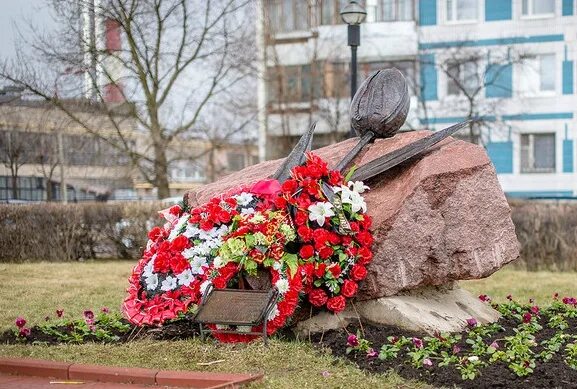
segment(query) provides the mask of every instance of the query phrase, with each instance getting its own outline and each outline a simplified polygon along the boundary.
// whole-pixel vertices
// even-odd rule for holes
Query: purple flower
[[[90,310],[85,310],[83,314],[84,314],[85,319],[89,320],[93,320],[94,318],[94,313]]]
[[[488,302],[492,300],[487,296],[488,295],[483,294],[482,294],[478,296],[481,301],[484,302]]]
[[[538,306],[533,306],[530,308],[530,312],[535,315],[539,315],[540,314],[540,310]]]
[[[19,332],[19,336],[22,337],[26,338],[30,336],[31,332],[32,331],[28,328],[21,328]]]
[[[490,345],[490,347],[494,348],[495,349],[499,349],[500,347],[497,341],[493,341]]]
[[[423,341],[419,338],[414,337],[412,340],[413,345],[417,348],[423,348]]]
[[[16,326],[19,328],[23,328],[26,324],[26,320],[22,317],[18,317],[15,322]]]
[[[425,358],[423,361],[423,365],[427,367],[429,367],[433,365],[433,363],[429,358]]]
[[[57,309],[56,312],[57,317],[60,318],[64,315],[63,314],[64,310],[62,309]]]
[[[108,307],[102,307],[101,310],[102,313],[108,314],[110,311]]]
[[[350,334],[347,339],[347,345],[351,347],[356,347],[360,344],[359,343],[357,336],[353,334]]]
[[[93,324],[89,323],[89,329],[91,332],[95,332],[96,330],[96,328]]]
[[[328,377],[332,374],[331,373],[327,371],[324,371],[320,374],[324,377]]]
[[[563,303],[569,305],[577,305],[577,299],[573,297],[564,297],[562,300]]]
[[[370,358],[376,357],[378,354],[378,352],[372,348],[369,348],[368,352],[367,350],[367,357]]]
[[[461,349],[458,345],[454,345],[452,349],[452,353],[454,354],[458,354],[461,350]]]
[[[528,312],[523,315],[523,323],[530,323],[532,318],[532,317],[531,313]]]
[[[478,324],[476,319],[474,318],[470,318],[466,320],[468,326],[472,328],[477,326],[477,324]]]

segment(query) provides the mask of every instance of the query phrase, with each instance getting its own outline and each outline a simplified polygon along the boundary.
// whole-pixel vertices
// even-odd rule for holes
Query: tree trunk
[[[12,180],[12,198],[15,200],[17,200],[19,196],[18,195],[18,177],[17,172],[16,174],[12,174],[11,178]]]
[[[157,189],[157,198],[160,199],[170,197],[169,181],[168,176],[168,165],[167,161],[166,150],[164,146],[158,142],[155,142],[154,148],[155,154],[155,162],[154,166],[155,172],[155,182]]]

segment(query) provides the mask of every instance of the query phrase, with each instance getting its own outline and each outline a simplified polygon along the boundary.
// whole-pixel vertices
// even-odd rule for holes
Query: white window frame
[[[553,18],[556,16],[557,8],[557,0],[553,0],[554,8],[552,13],[541,13],[537,14],[533,13],[534,4],[533,1],[535,0],[527,0],[528,4],[528,13],[523,15],[523,1],[525,0],[520,0],[519,5],[519,13],[521,19],[542,19]]]
[[[477,23],[482,18],[481,11],[481,0],[476,0],[477,10],[477,14],[476,18],[472,19],[458,19],[454,18],[449,20],[448,4],[448,0],[443,1],[444,6],[445,20],[446,24],[454,25],[465,24],[470,24]],[[456,18],[458,6],[457,4],[459,0],[452,0],[452,13]]]
[[[517,85],[516,90],[516,96],[523,98],[557,96],[560,85],[560,65],[558,62],[558,55],[554,52],[541,52],[533,54],[529,57],[530,59],[525,60],[518,64],[514,70],[517,75],[514,76],[516,80],[515,85]],[[538,66],[540,66],[540,57],[550,55],[554,56],[554,62],[553,73],[555,78],[553,90],[541,90],[539,85],[539,89],[533,91],[525,89],[524,78],[527,71],[527,66],[531,66],[526,62],[529,60],[539,62]],[[541,83],[541,77],[537,82]],[[541,69],[539,67],[538,72],[540,73]]]
[[[558,134],[555,132],[532,132],[528,133],[521,133],[519,139],[519,170],[520,174],[553,174],[557,172],[558,164]],[[523,164],[523,152],[525,147],[528,147],[527,154],[529,159],[530,165],[534,165],[534,147],[535,149],[534,140],[534,136],[553,136],[553,150],[554,154],[553,158],[554,166],[551,168],[544,168],[542,169],[530,167],[524,169]],[[523,146],[522,140],[524,136],[529,136],[529,146]]]
[[[453,81],[447,73],[448,69],[440,72],[443,74],[445,88],[444,92],[446,97],[450,99],[461,99],[465,97],[465,93],[459,88],[459,93],[453,94],[449,92],[449,84]],[[480,71],[483,65],[481,61],[476,61],[476,75],[478,83],[483,81],[480,77]],[[459,74],[461,75],[463,66],[469,63],[475,63],[472,61],[467,61],[463,59],[464,62],[459,62]],[[458,81],[462,84],[463,80]],[[481,85],[477,85],[478,88]]]

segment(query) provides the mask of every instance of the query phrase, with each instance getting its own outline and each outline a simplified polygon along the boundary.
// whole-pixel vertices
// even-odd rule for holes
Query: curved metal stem
[[[369,131],[363,135],[358,142],[343,158],[340,162],[336,165],[335,170],[342,172],[353,159],[357,156],[364,146],[365,146],[375,138],[376,134],[372,131]]]

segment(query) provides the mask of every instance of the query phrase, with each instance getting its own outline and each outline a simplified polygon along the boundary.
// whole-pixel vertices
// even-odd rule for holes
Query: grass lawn
[[[351,387],[360,388],[389,387],[418,388],[426,386],[417,382],[407,382],[395,374],[381,375],[370,375],[364,373],[351,364],[334,358],[329,354],[318,352],[305,343],[289,342],[273,340],[267,349],[258,342],[247,345],[225,345],[192,341],[163,342],[141,341],[120,345],[87,344],[79,345],[45,346],[0,345],[0,355],[15,356],[94,363],[155,368],[241,372],[266,372],[265,386],[279,388],[310,387]],[[16,316],[24,316],[31,324],[43,321],[45,316],[54,316],[56,308],[64,308],[66,316],[79,318],[85,308],[98,309],[103,306],[118,310],[133,262],[119,261],[103,262],[20,264],[0,264],[0,329],[13,328]],[[463,286],[476,294],[487,294],[501,301],[509,293],[522,301],[533,297],[540,303],[546,303],[554,292],[558,292],[562,295],[577,294],[577,273],[565,274],[544,272],[534,273],[504,269],[485,280],[462,282]],[[207,367],[196,363],[225,360]]]

